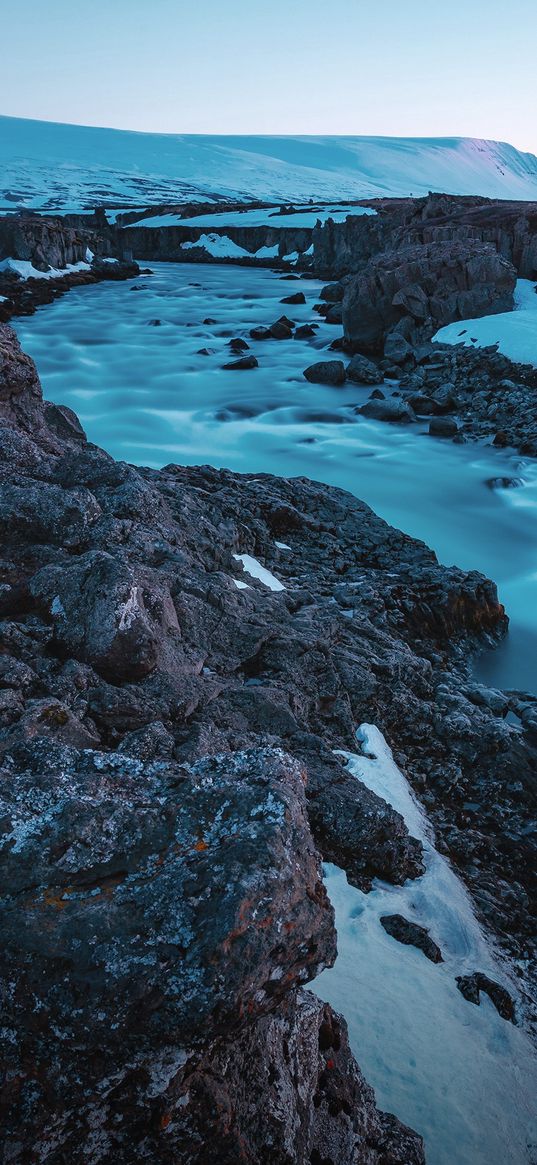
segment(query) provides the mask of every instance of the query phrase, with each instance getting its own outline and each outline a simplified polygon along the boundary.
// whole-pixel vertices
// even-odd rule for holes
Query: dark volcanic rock
[[[270,339],[272,334],[270,328],[262,325],[250,329],[250,337],[255,340],[259,340]]]
[[[9,327],[0,331],[0,497],[4,515],[0,574],[0,750],[3,756],[1,854],[5,863],[4,1058],[10,1073],[2,1098],[12,1160],[113,1160],[186,1161],[206,1136],[214,1158],[231,1161],[241,1137],[254,1161],[263,1159],[249,1098],[260,1095],[270,1128],[283,1096],[280,1131],[289,1157],[308,1164],[359,1139],[365,1161],[421,1161],[419,1143],[396,1122],[376,1114],[343,1054],[341,1079],[313,1053],[316,1038],[323,1054],[340,1022],[318,1004],[306,1004],[297,989],[334,955],[334,931],[309,827],[325,859],[335,861],[365,890],[376,876],[398,884],[423,870],[421,844],[410,837],[401,816],[348,772],[335,750],[356,751],[356,725],[372,721],[386,734],[416,789],[425,792],[440,842],[472,886],[480,910],[511,948],[526,950],[529,933],[529,796],[536,753],[534,737],[504,722],[496,696],[469,683],[462,662],[469,647],[506,629],[494,585],[480,575],[442,567],[427,548],[388,526],[351,495],[309,481],[171,465],[160,471],[117,463],[44,407],[33,362],[23,355]],[[285,588],[274,593],[249,576],[245,591],[235,554],[253,554],[277,576]],[[468,829],[468,802],[484,807]],[[293,548],[282,556],[279,539]]]
[[[329,361],[319,361],[311,365],[304,370],[304,376],[309,382],[336,386],[340,386],[345,382],[346,376],[345,366],[342,361],[334,360]]]
[[[168,1139],[170,1156],[160,1160],[182,1162],[186,1165],[204,1165],[209,1161],[232,1165],[240,1161],[253,1165],[308,1165],[312,1162],[332,1162],[347,1165],[424,1165],[422,1140],[390,1115],[375,1111],[373,1094],[351,1057],[345,1022],[309,992],[299,991],[294,1005],[285,1004],[277,1013],[264,1017],[238,1037],[231,1057],[227,1048],[214,1047],[210,1060],[180,1074],[180,1082],[168,1110],[173,1121]],[[300,1084],[300,1104],[296,1107],[297,1080]]]
[[[315,335],[315,328],[308,324],[298,326],[295,331],[295,339],[300,339],[309,338]]]
[[[118,753],[80,752],[40,740],[21,748],[5,761],[2,777],[2,820],[7,824],[0,854],[4,892],[1,996],[4,1025],[19,1032],[17,1046],[4,1041],[2,1062],[18,1089],[4,1097],[3,1129],[20,1143],[13,1159],[24,1159],[24,1146],[49,1141],[61,1113],[62,1130],[55,1137],[65,1150],[78,1148],[78,1137],[89,1134],[95,1090],[101,1091],[104,1077],[112,1073],[120,1092],[135,1073],[157,1077],[167,1061],[175,1074],[196,1048],[274,1009],[291,988],[334,961],[336,947],[332,916],[306,817],[302,771],[279,750],[255,750],[206,759],[190,769],[163,763],[146,764]],[[51,1054],[49,1042],[59,1030],[64,1033],[64,1052]],[[26,1128],[17,1127],[21,1104],[27,1115]],[[65,1094],[65,1072],[71,1077],[68,1098]],[[39,1015],[27,1006],[39,999]],[[153,1095],[147,1079],[146,1097]]]
[[[306,304],[306,298],[303,292],[298,292],[287,296],[283,298],[280,302],[284,304],[296,305],[299,304]]]
[[[381,384],[384,380],[384,376],[382,371],[370,360],[359,354],[355,354],[346,368],[346,378],[356,383],[371,384]]]
[[[289,339],[292,338],[293,330],[292,332],[293,325],[282,320],[278,320],[269,327],[270,334],[274,339],[279,340]]]
[[[429,435],[439,437],[454,437],[458,432],[458,426],[456,421],[452,418],[440,416],[437,416],[432,418],[429,424]]]
[[[470,975],[457,977],[457,985],[464,998],[476,1005],[480,1004],[480,992],[486,993],[489,997],[500,1015],[511,1022],[516,1023],[515,1010],[513,1000],[506,988],[491,979],[482,972],[475,972]]]
[[[428,929],[407,919],[399,914],[381,916],[380,921],[385,931],[392,937],[402,944],[414,946],[421,950],[428,959],[436,964],[444,961],[439,947],[430,936]]]
[[[516,272],[512,265],[487,244],[447,242],[442,244],[409,246],[373,257],[362,271],[346,280],[343,304],[343,321],[346,340],[361,351],[381,352],[387,334],[403,320],[407,321],[407,334],[401,338],[431,336],[440,326],[457,319],[471,318],[512,309]]]
[[[409,422],[416,419],[410,405],[401,398],[394,398],[380,399],[376,397],[367,401],[364,405],[358,408],[357,412],[373,419],[391,422]]]
[[[258,367],[258,361],[256,357],[252,355],[248,356],[242,357],[235,361],[229,362],[223,365],[223,368],[227,370],[246,370]]]
[[[237,352],[242,352],[248,350],[249,346],[247,342],[240,337],[236,337],[229,340],[228,345],[232,351]]]

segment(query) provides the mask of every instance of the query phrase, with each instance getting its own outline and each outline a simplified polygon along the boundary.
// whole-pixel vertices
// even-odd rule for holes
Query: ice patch
[[[292,548],[288,545],[278,541],[276,541],[275,544],[279,549],[291,550]]]
[[[530,1165],[537,1132],[534,1098],[537,1085],[537,1063],[525,1032],[502,1019],[484,996],[479,1008],[466,1001],[457,988],[455,976],[481,969],[516,994],[516,989],[496,957],[475,916],[469,894],[444,857],[435,850],[430,825],[378,729],[364,723],[359,731],[363,754],[345,754],[349,770],[402,814],[411,833],[424,844],[426,874],[398,888],[378,881],[369,895],[349,885],[343,872],[333,865],[326,868],[326,887],[336,911],[339,954],[334,968],[321,973],[314,985],[317,993],[346,1015],[353,1049],[369,1082],[375,1087],[378,1103],[424,1135],[428,1165]],[[440,947],[445,962],[433,965],[418,949],[401,944],[386,934],[379,920],[381,915],[399,913],[427,928]]]
[[[268,570],[259,563],[257,559],[247,554],[233,554],[234,559],[242,562],[245,571],[260,581],[271,590],[275,592],[279,592],[286,589],[282,583]]]
[[[237,588],[237,589],[241,590],[250,589],[249,584],[241,580],[233,578],[232,580]]]
[[[537,367],[537,289],[534,282],[526,279],[518,279],[515,291],[515,311],[490,315],[475,319],[461,320],[441,328],[433,337],[433,341],[455,345],[462,344],[467,347],[480,347],[497,344],[500,352],[515,362],[531,364]]]

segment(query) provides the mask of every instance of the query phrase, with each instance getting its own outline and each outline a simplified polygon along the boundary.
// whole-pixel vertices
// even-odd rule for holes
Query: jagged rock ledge
[[[321,882],[318,849],[366,890],[376,875],[396,884],[421,873],[421,848],[397,813],[348,774],[332,750],[353,747],[355,725],[366,718],[380,724],[428,805],[443,844],[465,874],[483,914],[512,950],[527,949],[528,923],[528,793],[536,746],[531,716],[524,732],[505,723],[504,714],[518,699],[475,686],[464,671],[469,649],[484,636],[497,637],[507,624],[493,584],[479,575],[441,567],[427,547],[392,529],[352,496],[302,479],[288,481],[200,468],[134,469],[91,445],[71,410],[44,403],[34,366],[6,326],[0,327],[0,415],[3,455],[0,470],[0,689],[5,946],[2,974],[5,1127],[11,1161],[224,1161],[421,1162],[420,1138],[378,1111],[348,1049],[343,1021],[301,988],[336,954],[332,912]],[[238,554],[256,556],[285,588],[274,592],[241,568]]]

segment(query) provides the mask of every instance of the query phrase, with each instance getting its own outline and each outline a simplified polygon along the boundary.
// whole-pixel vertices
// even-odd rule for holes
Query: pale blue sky
[[[192,133],[326,133],[423,136],[464,135],[501,139],[537,153],[537,85],[536,76],[537,0],[100,0],[26,0],[7,6],[2,17],[2,65],[0,73],[0,114],[131,129]]]

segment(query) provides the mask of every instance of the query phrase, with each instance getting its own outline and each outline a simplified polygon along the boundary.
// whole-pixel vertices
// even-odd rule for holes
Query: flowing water
[[[378,423],[355,415],[353,407],[366,401],[371,389],[354,385],[332,388],[308,384],[301,373],[309,363],[333,355],[325,351],[337,331],[312,312],[320,285],[312,280],[286,281],[265,270],[220,266],[157,264],[151,277],[78,289],[16,324],[23,347],[35,358],[48,399],[71,406],[80,417],[90,438],[120,459],[157,466],[173,461],[189,464],[208,462],[240,471],[304,475],[353,491],[392,524],[432,545],[442,562],[482,571],[496,581],[512,622],[509,634],[501,648],[484,654],[476,664],[480,678],[504,688],[537,689],[537,466],[529,460],[485,446],[457,445],[428,437],[426,424],[408,427]],[[323,976],[316,989],[345,1012],[357,1058],[377,1091],[379,1102],[424,1133],[430,1165],[525,1165],[532,1160],[529,1102],[530,1062],[526,1037],[499,1018],[487,1001],[477,1009],[458,994],[453,975],[464,970],[487,969],[488,955],[464,889],[428,840],[426,876],[405,888],[378,885],[368,897],[348,885],[341,871],[329,868],[326,879],[336,908],[340,953],[335,968]],[[379,764],[351,757],[356,773],[408,816],[412,832],[425,837],[426,829],[382,743],[372,737]],[[430,965],[420,951],[398,945],[379,927],[378,914],[387,910],[413,915],[437,929],[446,951],[445,965]],[[314,339],[254,342],[247,337],[250,327],[271,322],[284,312],[299,323],[318,323]],[[230,336],[246,336],[261,366],[251,371],[224,371]],[[520,488],[496,490],[486,483],[500,477],[521,479]],[[306,305],[281,305],[280,298],[304,290]]]

